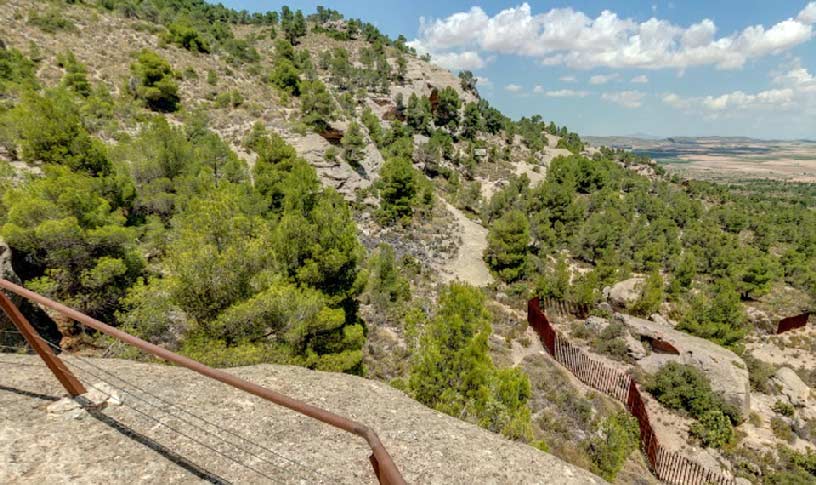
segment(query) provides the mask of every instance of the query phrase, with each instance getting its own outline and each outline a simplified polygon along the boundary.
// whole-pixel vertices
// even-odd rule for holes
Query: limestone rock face
[[[640,297],[641,293],[640,286],[644,280],[641,278],[632,278],[618,282],[607,290],[607,297],[610,304],[617,309],[623,309]]]
[[[655,352],[637,361],[637,364],[647,372],[653,373],[667,363],[672,361],[696,367],[710,379],[713,390],[722,394],[726,401],[735,406],[746,416],[750,410],[750,387],[747,368],[742,359],[733,352],[707,340],[686,334],[664,324],[638,318],[623,314],[616,314],[616,318],[626,325],[632,335],[641,340],[660,341],[671,345],[677,350],[678,354]]]
[[[788,400],[791,404],[797,407],[805,407],[812,391],[790,367],[780,367],[772,378],[772,382],[778,386],[781,392]]]

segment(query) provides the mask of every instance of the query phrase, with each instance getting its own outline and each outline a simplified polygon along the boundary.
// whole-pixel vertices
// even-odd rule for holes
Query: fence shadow
[[[144,446],[157,453],[172,463],[184,469],[199,479],[211,484],[224,485],[232,483],[164,446],[153,439],[138,432],[121,422],[97,409],[85,406],[87,413],[99,422],[109,427],[131,440]],[[17,388],[0,385],[0,391],[7,392],[34,399],[52,402],[57,401],[62,398],[45,394],[37,393]]]
[[[121,422],[97,409],[85,408],[89,415],[101,423],[107,426],[121,434],[127,438],[148,448],[174,464],[182,468],[198,478],[208,483],[219,485],[226,485],[232,483],[227,480],[193,462],[187,458],[172,450],[164,446],[153,439],[138,432]]]

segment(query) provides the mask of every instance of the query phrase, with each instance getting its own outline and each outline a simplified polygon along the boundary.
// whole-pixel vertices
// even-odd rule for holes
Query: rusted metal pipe
[[[0,279],[0,287],[52,309],[80,323],[135,347],[162,359],[176,364],[205,376],[262,398],[335,427],[359,436],[366,440],[372,451],[370,459],[380,483],[384,485],[402,485],[406,483],[392,459],[375,432],[367,426],[318,407],[276,392],[221,370],[212,368],[201,363],[140,339],[66,306],[4,279]]]
[[[14,303],[2,292],[0,292],[0,307],[8,317],[12,324],[16,326],[31,348],[35,350],[65,389],[71,397],[75,397],[87,392],[85,388],[82,384],[44,341],[40,339],[37,332],[23,315]]]

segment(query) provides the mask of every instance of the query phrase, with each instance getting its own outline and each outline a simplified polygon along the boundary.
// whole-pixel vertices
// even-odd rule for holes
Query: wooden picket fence
[[[651,425],[647,409],[641,392],[637,384],[631,376],[619,369],[607,365],[571,343],[554,329],[541,307],[542,300],[535,298],[528,302],[528,321],[537,333],[547,351],[555,360],[563,365],[583,383],[608,395],[625,404],[626,408],[639,421],[641,446],[654,473],[658,479],[673,485],[735,485],[736,481],[717,472],[708,469],[682,455],[664,448],[660,443]],[[563,310],[565,306],[556,306],[559,312]],[[549,300],[544,302],[548,305],[553,302]]]

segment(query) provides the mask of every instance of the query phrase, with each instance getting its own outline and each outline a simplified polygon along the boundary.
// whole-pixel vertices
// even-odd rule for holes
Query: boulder
[[[675,325],[670,321],[661,315],[656,313],[650,316],[651,320],[656,323],[664,326],[673,328]]]
[[[596,333],[599,333],[605,329],[609,324],[608,320],[600,317],[595,316],[591,316],[587,318],[585,324],[586,328]]]
[[[771,378],[772,382],[779,387],[781,394],[786,397],[791,404],[797,407],[805,407],[810,396],[811,390],[791,368],[787,367],[781,367]]]
[[[672,361],[696,367],[708,377],[714,391],[720,393],[726,401],[735,406],[746,416],[750,410],[750,388],[747,368],[742,359],[731,351],[707,340],[686,334],[666,325],[622,314],[616,314],[616,318],[626,326],[634,337],[642,341],[653,342],[653,352],[636,362],[645,372],[653,373],[667,363]]]
[[[631,303],[635,301],[640,297],[641,293],[640,287],[644,280],[641,278],[632,278],[618,282],[609,288],[607,294],[607,299],[612,306],[618,309],[624,309]]]
[[[5,279],[17,284],[21,284],[21,281],[14,271],[12,265],[12,253],[11,249],[1,237],[0,240],[0,279]],[[4,328],[8,328],[11,324],[4,312],[0,311],[0,331]],[[22,298],[14,294],[7,292],[6,293],[18,307],[22,302]],[[0,337],[0,343],[3,343],[5,340],[1,334]]]
[[[0,278],[8,280],[15,283],[20,284],[20,280],[14,271],[12,265],[12,253],[11,249],[1,237],[0,240]]]

